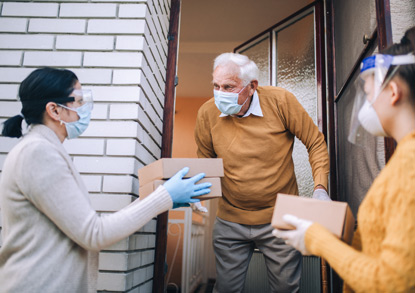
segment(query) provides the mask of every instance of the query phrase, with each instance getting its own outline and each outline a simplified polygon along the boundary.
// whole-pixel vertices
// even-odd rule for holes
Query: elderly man
[[[298,292],[301,273],[301,254],[272,235],[271,219],[277,193],[298,194],[292,154],[295,136],[301,140],[307,148],[315,186],[313,197],[320,195],[329,200],[326,190],[328,181],[329,161],[324,137],[305,110],[291,93],[281,88],[268,86],[262,87],[258,86],[258,69],[255,63],[245,56],[232,53],[224,53],[215,58],[213,76],[214,98],[206,102],[199,110],[195,130],[195,137],[198,148],[198,158],[223,158],[225,175],[222,179],[223,196],[220,200],[213,235],[213,244],[216,257],[217,280],[213,291],[223,293],[242,292],[249,262],[255,247],[263,253],[267,267],[270,285],[272,292]]]

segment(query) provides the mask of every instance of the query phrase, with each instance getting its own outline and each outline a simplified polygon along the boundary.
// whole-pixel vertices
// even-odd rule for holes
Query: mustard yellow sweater
[[[248,225],[256,225],[270,223],[277,193],[299,194],[294,171],[292,156],[294,137],[298,137],[307,147],[315,185],[320,184],[327,187],[329,164],[328,155],[324,137],[305,110],[293,95],[284,89],[276,87],[259,87],[257,90],[263,117],[251,115],[243,118],[228,116],[219,118],[220,112],[214,104],[214,99],[209,100],[199,109],[195,131],[195,137],[198,148],[198,157],[207,158],[223,158],[225,176],[221,179],[223,196],[219,201],[218,216],[225,220]]]
[[[372,185],[361,205],[358,214],[358,227],[351,247],[340,241],[324,228],[317,224],[313,224],[307,231],[305,236],[306,246],[310,252],[327,260],[345,282],[345,291],[368,292],[415,292],[415,132],[406,136],[399,144],[393,156]]]

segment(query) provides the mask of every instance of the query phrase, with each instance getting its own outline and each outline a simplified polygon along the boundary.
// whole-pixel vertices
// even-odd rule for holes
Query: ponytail
[[[400,43],[396,43],[389,47],[381,51],[382,54],[394,55],[398,55],[415,54],[415,26],[407,30],[404,35],[400,41]],[[397,75],[405,81],[408,85],[410,89],[410,96],[413,103],[415,104],[415,64],[408,64],[404,66],[400,66],[396,72]],[[387,74],[389,74],[395,70],[395,66],[391,66]]]
[[[24,119],[22,115],[17,115],[8,119],[4,122],[3,123],[2,135],[8,137],[14,137],[18,138],[22,136],[22,124],[21,126],[23,119]]]
[[[411,52],[415,54],[415,27],[412,28],[407,30],[401,40],[400,44],[407,47],[409,52]]]

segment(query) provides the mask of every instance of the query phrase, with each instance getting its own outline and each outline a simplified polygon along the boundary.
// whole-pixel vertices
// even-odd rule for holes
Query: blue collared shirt
[[[252,98],[251,104],[246,113],[241,117],[239,118],[243,118],[248,116],[252,114],[253,115],[261,117],[263,117],[262,109],[261,109],[259,101],[259,97],[256,90],[255,91]],[[225,117],[230,115],[221,113],[219,117]]]

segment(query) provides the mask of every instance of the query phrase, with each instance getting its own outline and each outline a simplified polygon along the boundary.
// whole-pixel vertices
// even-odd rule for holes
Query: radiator
[[[270,292],[270,290],[265,262],[263,255],[259,250],[255,249],[249,265],[245,283],[244,293],[263,293]],[[321,265],[320,258],[312,256],[303,256],[302,273],[300,284],[300,293],[321,293]]]

